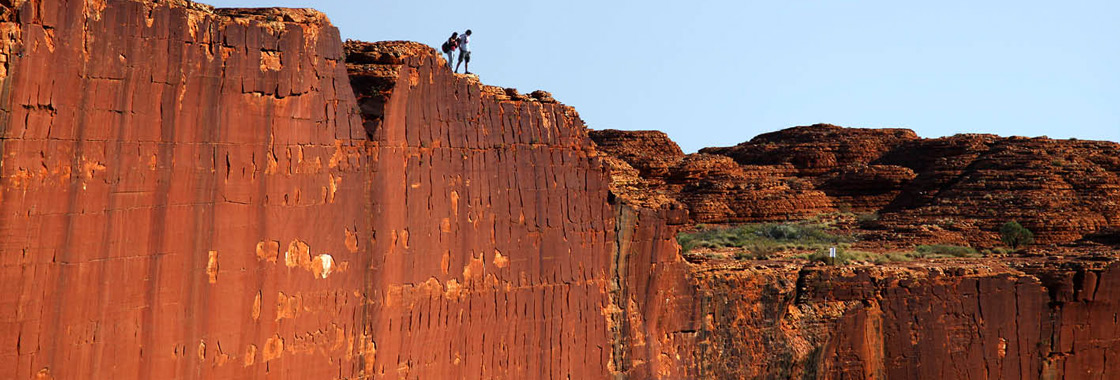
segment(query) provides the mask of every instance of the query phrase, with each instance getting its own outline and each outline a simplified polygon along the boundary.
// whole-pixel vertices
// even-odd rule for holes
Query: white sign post
[[[835,265],[836,261],[836,247],[830,247],[829,250],[829,256],[831,264]]]

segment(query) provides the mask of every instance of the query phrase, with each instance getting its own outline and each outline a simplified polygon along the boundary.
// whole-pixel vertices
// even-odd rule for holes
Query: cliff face
[[[274,375],[313,378],[353,376],[355,364],[374,349],[361,323],[371,235],[366,189],[368,156],[347,154],[361,145],[365,135],[346,77],[338,33],[320,13],[305,10],[219,11],[188,2],[4,1],[2,93],[0,97],[2,144],[0,219],[0,280],[5,290],[0,297],[0,377],[16,379],[43,378],[221,378]]]
[[[1075,260],[1061,266],[1020,263],[967,262],[855,268],[803,267],[789,265],[713,267],[699,274],[700,301],[705,318],[699,353],[702,377],[717,378],[869,378],[876,379],[915,378],[984,379],[1116,378],[1120,371],[1113,363],[1120,344],[1114,338],[1120,327],[1115,318],[1117,297],[1112,290],[1120,265]]]
[[[373,230],[377,231],[369,270],[373,296],[369,319],[378,348],[370,373],[409,377],[595,378],[610,374],[682,376],[686,370],[674,351],[678,330],[691,330],[691,307],[683,262],[675,251],[674,234],[665,224],[666,212],[609,203],[607,167],[594,151],[576,111],[539,92],[524,97],[514,90],[480,85],[474,77],[451,74],[437,52],[424,45],[400,42],[346,45],[351,78],[373,142],[372,153],[376,161],[372,182]]]
[[[795,260],[734,261],[716,260],[695,264],[692,269],[701,322],[695,354],[696,373],[705,378],[911,378],[998,379],[1111,378],[1119,376],[1114,361],[1117,296],[1104,290],[1119,278],[1114,247],[1089,245],[1098,254],[1083,258],[1053,257],[1047,260],[1020,257],[927,261],[888,265],[820,266]],[[1116,192],[1115,143],[967,135],[921,140],[910,131],[850,129],[820,125],[773,132],[731,148],[709,148],[692,155],[641,154],[643,146],[674,144],[667,139],[650,139],[650,132],[594,131],[590,134],[601,150],[634,168],[646,190],[683,203],[692,222],[762,221],[842,211],[882,213],[863,236],[892,243],[921,241],[993,244],[1000,222],[1018,219],[1037,232],[1041,243],[1084,242],[1085,236],[1104,244],[1114,244]],[[775,194],[769,203],[716,202],[740,191],[750,195]],[[826,207],[807,207],[796,189],[818,193]],[[758,186],[759,181],[799,183],[786,188]]]
[[[184,1],[30,1],[0,1],[0,290],[0,377],[17,379],[112,378],[712,378],[739,377],[861,378],[1116,378],[1117,288],[1120,271],[1107,255],[1081,258],[927,261],[889,266],[824,267],[789,261],[687,263],[678,252],[675,229],[692,221],[742,221],[799,218],[848,207],[881,210],[883,237],[909,236],[935,218],[984,216],[958,233],[972,240],[1011,210],[984,214],[993,205],[1014,205],[1069,221],[1033,227],[1053,242],[1090,234],[1108,244],[1115,221],[1116,144],[967,136],[924,141],[905,131],[860,131],[815,127],[771,134],[732,150],[685,156],[663,133],[588,132],[576,112],[542,91],[527,93],[480,84],[476,77],[452,74],[435,50],[413,42],[344,43],[322,14],[298,9],[217,9]],[[975,192],[988,188],[1021,190],[1020,201],[996,194],[996,204]]]
[[[71,378],[93,373],[105,378],[330,378],[551,377],[602,378],[612,375],[681,377],[690,368],[675,347],[693,328],[685,268],[665,221],[673,212],[644,209],[608,201],[608,174],[574,110],[557,103],[545,92],[522,95],[450,73],[430,48],[400,43],[350,46],[349,74],[338,32],[315,11],[288,9],[218,9],[187,2],[27,2],[3,6],[3,125],[0,218],[2,270],[0,370],[5,378]]]

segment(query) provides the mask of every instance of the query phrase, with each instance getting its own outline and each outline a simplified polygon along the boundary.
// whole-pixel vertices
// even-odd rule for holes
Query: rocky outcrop
[[[769,135],[735,152],[684,155],[663,134],[647,132],[630,142],[627,132],[588,133],[577,113],[545,92],[484,86],[475,76],[454,75],[431,47],[409,42],[343,43],[322,13],[296,9],[217,9],[185,1],[28,1],[0,3],[0,285],[0,377],[18,379],[101,378],[666,378],[785,377],[818,378],[1116,378],[1117,278],[1114,253],[1077,258],[925,261],[891,266],[816,266],[799,260],[687,263],[675,243],[676,229],[692,220],[739,221],[798,218],[848,207],[879,209],[881,234],[909,238],[908,227],[974,239],[1003,217],[1052,216],[1065,222],[1033,226],[1049,242],[1087,236],[1104,245],[1115,240],[1115,174],[1120,166],[1115,144],[970,135],[922,141],[903,131],[854,131],[818,126]],[[936,222],[947,215],[967,219],[958,232]],[[742,161],[754,151],[786,153],[788,160],[760,153],[757,164]],[[1020,193],[1023,197],[981,196],[980,188]]]
[[[624,131],[608,129],[606,130],[590,131],[589,135],[599,150],[612,156],[621,159],[639,171],[642,177],[653,179],[663,179],[669,175],[670,168],[685,157],[678,145],[670,139],[663,131]]]
[[[3,8],[2,147],[0,221],[4,317],[0,321],[0,378],[74,378],[93,373],[106,378],[521,378],[688,377],[688,344],[695,330],[687,271],[666,221],[682,220],[680,209],[651,208],[610,193],[608,169],[591,144],[576,112],[540,90],[527,95],[478,83],[477,78],[452,74],[432,49],[413,43],[344,44],[321,13],[293,9],[217,9],[187,2],[25,2]]]
[[[702,149],[701,153],[725,155],[744,165],[772,165],[789,164],[796,168],[799,174],[809,178],[851,167],[862,167],[870,164],[902,143],[917,140],[918,136],[913,131],[905,129],[888,129],[846,128],[828,124],[817,124],[810,126],[795,127],[760,135],[747,142],[732,147],[722,148],[715,147]]]
[[[1120,152],[1120,145],[1111,142],[1066,140],[1042,138],[1000,138],[988,135],[959,135],[902,146],[879,162],[908,166],[918,174],[891,204],[884,208],[884,219],[892,228],[909,229],[930,225],[961,234],[965,240],[990,245],[997,239],[998,226],[1015,219],[1035,232],[1039,243],[1064,243],[1077,241],[1088,235],[1116,227],[1120,222],[1120,171],[1116,162]]]
[[[663,133],[656,131],[630,131],[604,130],[590,132],[590,136],[600,150],[612,158],[623,161],[628,165],[616,165],[615,171],[627,171],[626,166],[635,168],[643,187],[641,191],[675,200],[683,204],[689,211],[690,218],[695,222],[735,222],[802,218],[834,210],[832,202],[823,192],[813,189],[811,185],[793,176],[793,166],[740,166],[728,157],[703,153],[683,155],[678,146]]]
[[[477,84],[475,77],[455,75],[446,70],[439,55],[426,46],[410,43],[347,44],[350,73],[381,166],[406,168],[403,181],[391,177],[375,180],[375,204],[390,204],[405,199],[398,207],[380,206],[374,213],[376,231],[403,231],[412,243],[402,246],[398,239],[386,240],[378,251],[390,252],[383,260],[409,260],[372,271],[386,289],[400,288],[400,297],[424,303],[386,304],[373,309],[383,319],[410,319],[418,307],[455,310],[475,303],[492,304],[501,315],[455,320],[419,331],[432,335],[434,344],[381,345],[378,357],[407,358],[410,377],[472,376],[523,377],[565,376],[591,378],[614,374],[640,378],[688,376],[694,368],[688,357],[695,330],[687,266],[675,249],[675,231],[666,224],[684,221],[682,209],[631,190],[638,185],[624,183],[626,163],[599,160],[574,109],[556,103],[543,91],[523,98],[509,95],[515,91]],[[449,356],[430,356],[432,345],[475,354],[479,368],[466,367]],[[418,262],[435,259],[426,252],[444,252],[440,268]],[[442,296],[409,285],[420,282],[445,290]],[[444,220],[439,230],[425,231],[426,220]],[[392,343],[401,338],[396,330],[379,333]],[[380,374],[397,362],[375,365],[373,373]],[[441,207],[440,197],[460,202]],[[429,192],[437,188],[447,194],[434,196]]]
[[[611,373],[639,377],[685,375],[688,362],[671,354],[683,339],[676,331],[690,331],[691,316],[684,262],[676,252],[673,231],[667,227],[662,212],[608,202],[608,167],[599,159],[575,110],[542,96],[519,96],[516,91],[478,84],[476,77],[452,74],[435,50],[420,44],[401,42],[369,44],[346,44],[349,72],[373,143],[371,153],[378,163],[372,175],[372,229],[376,232],[369,271],[371,282],[368,321],[378,352],[366,368],[375,376],[418,378],[475,377],[522,378],[599,378]]]
[[[1117,263],[1071,262],[1061,265],[977,263],[952,263],[838,268],[788,265],[715,267],[697,273],[704,321],[698,355],[701,378],[851,378],[1040,379],[1063,378],[1112,378],[1120,375],[1119,369],[1110,363],[1120,343],[1112,338],[1120,327],[1113,316],[1118,298],[1107,290],[1119,277]]]
[[[882,219],[874,225],[882,239],[918,242],[952,242],[988,247],[998,244],[998,227],[1014,219],[1033,231],[1041,244],[1070,243],[1083,240],[1104,241],[1120,223],[1120,171],[1116,171],[1120,145],[1110,142],[968,135],[922,140],[909,130],[843,128],[830,125],[813,125],[764,134],[731,148],[703,148],[702,153],[678,159],[655,150],[643,157],[647,132],[611,132],[608,139],[597,139],[602,150],[640,167],[665,167],[669,169],[642,171],[655,190],[687,204],[695,222],[744,222],[802,218],[829,212],[878,213]],[[714,157],[734,158],[735,165]]]

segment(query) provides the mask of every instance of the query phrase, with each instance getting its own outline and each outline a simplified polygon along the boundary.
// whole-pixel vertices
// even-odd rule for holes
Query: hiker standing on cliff
[[[469,70],[470,53],[469,44],[469,40],[472,33],[470,29],[467,29],[458,39],[458,46],[460,51],[459,58],[454,71],[458,73],[458,65],[465,62],[464,69],[465,74],[472,74]]]
[[[449,69],[452,68],[452,62],[454,58],[454,53],[458,46],[458,32],[453,32],[449,39],[443,43],[441,48],[444,54],[448,55],[447,64]]]

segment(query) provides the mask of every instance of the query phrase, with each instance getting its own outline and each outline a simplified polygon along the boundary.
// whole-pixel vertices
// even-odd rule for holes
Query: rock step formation
[[[770,265],[706,266],[696,274],[704,318],[698,352],[700,377],[708,378],[1035,379],[1120,378],[1120,369],[1114,365],[1120,325],[1114,317],[1120,295],[1115,294],[1120,268],[1113,261],[1071,261],[1062,264],[963,262],[876,267],[835,268],[823,266]]]
[[[925,142],[902,132],[864,136],[876,159],[855,148],[836,149],[835,157],[747,165],[719,154],[683,155],[662,134],[644,133],[641,147],[618,159],[597,150],[626,149],[625,133],[589,135],[577,113],[541,90],[529,93],[483,85],[473,76],[454,75],[432,48],[410,42],[344,43],[323,14],[303,9],[218,9],[182,0],[0,1],[0,289],[0,379],[440,378],[667,378],[778,377],[1115,378],[1117,284],[1114,257],[924,262],[886,267],[830,267],[781,262],[691,264],[683,261],[674,237],[691,209],[711,220],[768,220],[827,212],[883,182],[893,184],[864,203],[915,217],[881,220],[885,229],[941,213],[937,199],[985,200],[914,191],[916,184],[936,184],[946,195],[991,181],[1032,195],[1063,191],[1085,216],[1043,234],[1114,224],[1108,191],[1119,162],[1107,143],[1010,142],[980,135]],[[1037,175],[1039,151],[1070,164],[1056,176]],[[672,159],[643,166],[640,153],[653,146]],[[897,147],[929,150],[938,159],[915,161]],[[1011,180],[1018,174],[1045,181],[1026,187]],[[1022,203],[1050,211],[1056,204]]]
[[[370,136],[377,165],[371,179],[373,231],[377,231],[369,271],[372,295],[366,319],[379,346],[367,373],[385,377],[432,378],[494,377],[505,378],[596,378],[612,373],[649,378],[654,372],[676,377],[684,371],[680,358],[655,356],[637,347],[664,347],[655,352],[673,352],[677,337],[661,331],[689,330],[675,325],[691,323],[689,287],[684,287],[684,263],[673,247],[675,235],[657,211],[636,209],[608,201],[609,176],[575,110],[555,102],[544,92],[524,97],[514,90],[482,85],[472,76],[452,74],[438,53],[425,45],[408,42],[366,43],[352,42],[345,45],[351,81]]]
[[[920,139],[910,130],[845,128],[829,125],[813,125],[764,134],[734,147],[702,149],[698,155],[664,154],[677,146],[667,138],[651,139],[648,131],[592,131],[592,135],[601,150],[636,167],[655,190],[688,206],[693,222],[741,222],[795,219],[835,211],[881,214],[880,228],[895,232],[884,238],[992,246],[998,244],[998,226],[1014,219],[1033,231],[1039,244],[1071,243],[1090,238],[1113,236],[1120,225],[1120,144],[1110,142],[1011,137],[1005,138],[989,135],[962,135],[933,139]],[[735,165],[720,157],[730,157]]]
[[[796,177],[792,166],[752,165],[739,165],[727,156],[708,154],[684,155],[676,144],[660,131],[634,131],[602,130],[589,132],[591,137],[601,151],[635,169],[648,189],[642,191],[655,193],[684,204],[692,220],[699,223],[764,221],[806,217],[835,210],[832,202],[823,192],[813,189],[811,185]]]
[[[0,295],[0,379],[97,378],[522,378],[687,377],[687,361],[675,352],[693,336],[691,292],[666,211],[629,206],[609,195],[609,175],[575,111],[540,90],[525,95],[452,74],[432,49],[414,43],[344,44],[323,14],[301,9],[217,9],[184,1],[123,0],[110,2],[25,1],[3,7],[0,173],[0,281],[8,291]]]

